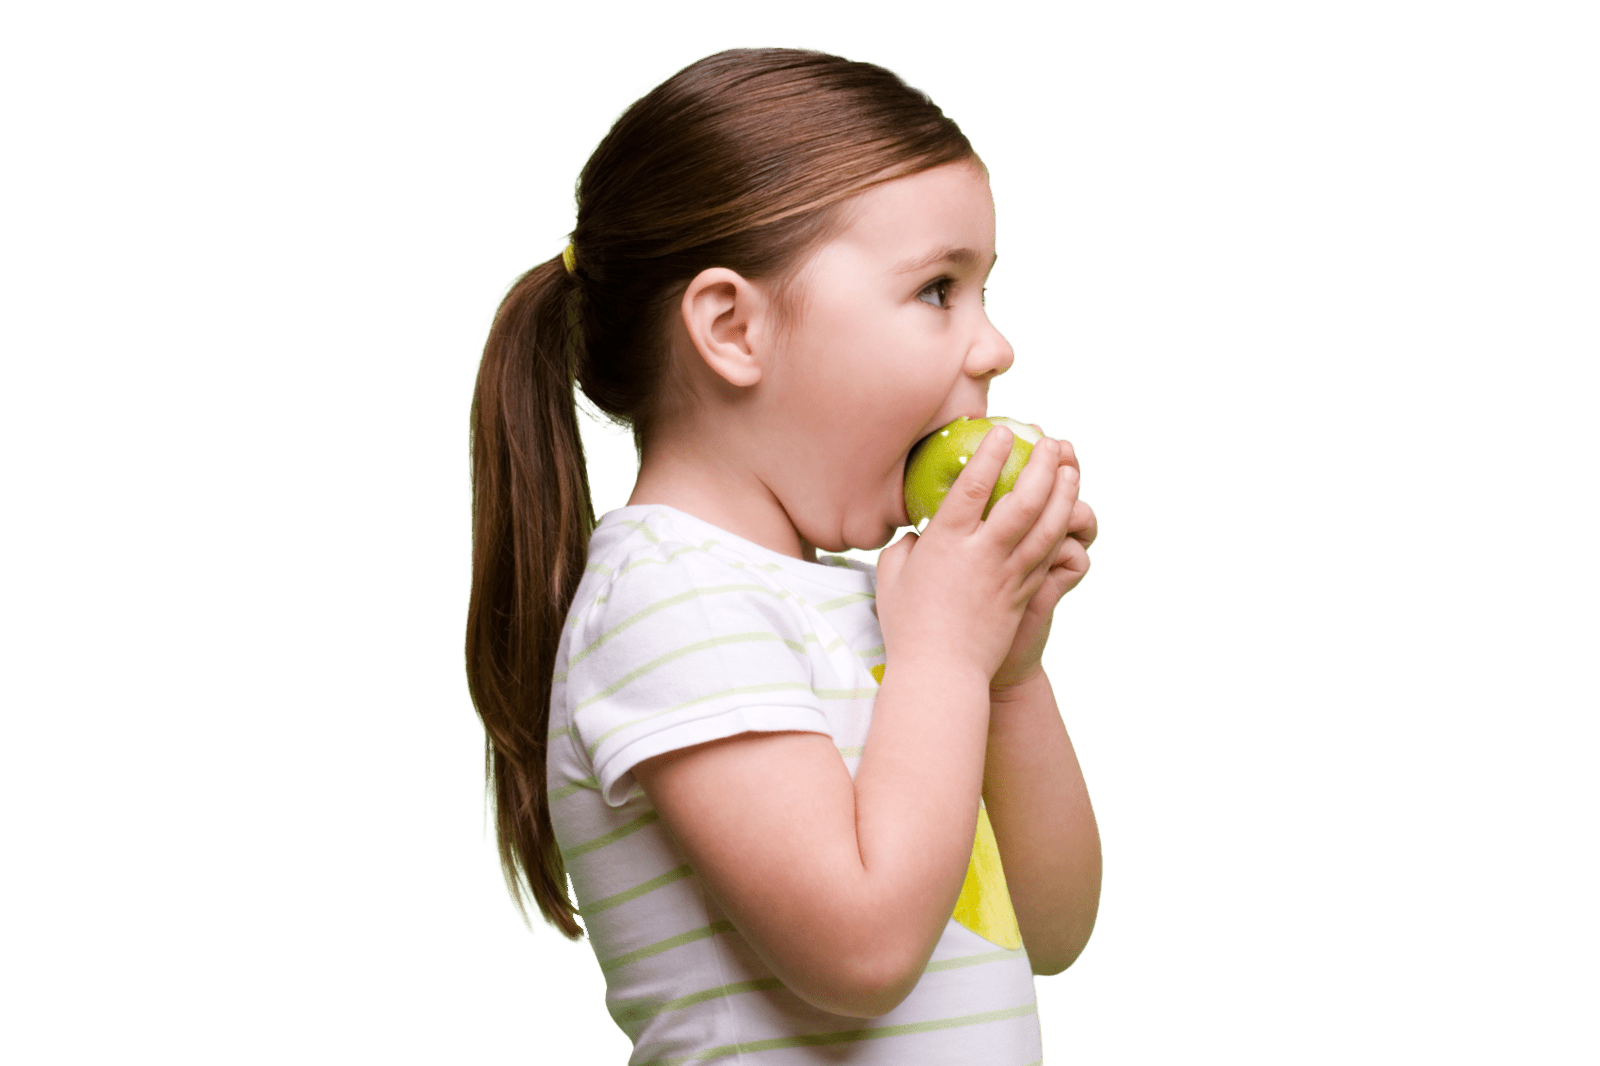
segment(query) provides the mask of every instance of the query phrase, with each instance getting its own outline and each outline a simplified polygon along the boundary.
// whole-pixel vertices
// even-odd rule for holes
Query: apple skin
[[[911,451],[906,464],[905,499],[907,514],[914,528],[920,531],[937,509],[969,459],[991,428],[1000,424],[1014,433],[1014,443],[984,511],[985,519],[998,499],[1012,489],[1041,434],[1031,426],[1006,417],[970,419],[963,416],[924,438]]]

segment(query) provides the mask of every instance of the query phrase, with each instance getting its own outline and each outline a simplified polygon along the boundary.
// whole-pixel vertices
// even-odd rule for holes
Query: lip
[[[987,417],[986,404],[978,408],[955,412],[947,417],[940,417],[925,427],[923,432],[906,452],[906,461],[909,461],[910,454],[935,433],[946,426],[959,419],[964,418],[971,420],[981,419]]]

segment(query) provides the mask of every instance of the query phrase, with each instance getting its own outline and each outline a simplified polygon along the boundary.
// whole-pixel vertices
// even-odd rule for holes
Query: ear
[[[716,374],[734,386],[747,387],[757,384],[762,378],[766,353],[764,345],[772,305],[764,290],[732,270],[718,267],[705,270],[691,280],[681,299],[681,312],[688,336],[703,362]]]

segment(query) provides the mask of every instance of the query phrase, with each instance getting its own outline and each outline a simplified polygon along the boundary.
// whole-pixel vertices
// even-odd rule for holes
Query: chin
[[[871,551],[880,549],[891,541],[900,527],[892,524],[886,524],[880,519],[876,524],[876,528],[870,531],[862,530],[860,536],[851,536],[848,547],[860,550],[866,550]]]
[[[830,530],[808,530],[802,534],[810,545],[820,552],[836,554],[849,550],[876,550],[888,544],[899,527],[885,524],[880,518],[870,521],[846,516],[840,526]]]
[[[817,519],[808,524],[795,523],[804,541],[818,551],[836,554],[848,550],[875,551],[889,544],[901,528],[911,525],[905,514],[903,459],[901,465],[875,484],[851,486],[848,490],[831,497],[813,498],[806,510]],[[791,514],[799,512],[798,506]]]

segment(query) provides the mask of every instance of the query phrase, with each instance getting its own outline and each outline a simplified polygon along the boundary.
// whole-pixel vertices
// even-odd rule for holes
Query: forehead
[[[879,258],[889,256],[893,266],[915,271],[929,256],[943,262],[951,251],[974,255],[984,269],[994,258],[995,211],[987,177],[976,161],[964,161],[942,166],[875,186],[849,202],[846,224],[831,243],[840,251]]]

